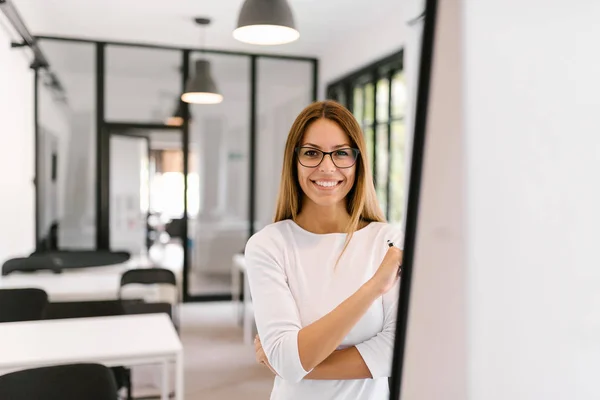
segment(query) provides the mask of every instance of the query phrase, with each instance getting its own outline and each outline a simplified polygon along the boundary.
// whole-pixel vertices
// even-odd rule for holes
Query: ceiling
[[[16,0],[15,3],[31,31],[37,35],[53,35],[105,40],[162,44],[186,47],[201,47],[201,30],[192,21],[192,17],[203,16],[211,18],[213,22],[206,31],[205,43],[207,48],[252,52],[287,54],[318,57],[358,29],[377,26],[378,21],[396,13],[400,24],[403,0],[288,0],[294,12],[296,23],[301,35],[297,42],[280,46],[256,46],[237,42],[232,36],[243,0],[173,0],[169,2],[154,0]]]
[[[397,15],[401,25],[403,0],[289,0],[302,38],[296,42],[279,46],[255,46],[237,42],[232,36],[243,0],[173,0],[169,3],[155,0],[15,0],[15,4],[33,35],[63,36],[96,40],[154,44],[196,48],[201,48],[201,30],[193,22],[193,17],[206,16],[214,20],[206,32],[206,48],[259,53],[282,54],[315,57],[336,62],[340,47],[352,52],[350,40],[381,25],[381,21],[390,21],[390,15]],[[171,113],[181,90],[181,77],[180,72],[182,53],[178,51],[137,48],[108,45],[105,52],[107,116],[120,120],[133,118],[141,122]],[[93,44],[42,40],[40,45],[52,67],[67,90],[72,105],[85,110],[93,107],[93,79],[95,68],[95,48]],[[292,98],[310,90],[311,72],[309,63],[260,58],[258,68],[259,96],[263,105],[286,96]],[[226,99],[222,105],[211,107],[210,112],[231,115],[231,110],[246,106],[249,96],[249,60],[246,56],[206,55],[211,62],[214,78]],[[191,53],[191,61],[199,57],[201,53]]]

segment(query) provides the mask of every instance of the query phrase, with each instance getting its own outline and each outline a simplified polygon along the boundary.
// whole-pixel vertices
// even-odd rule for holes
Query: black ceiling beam
[[[0,0],[0,9],[14,29],[21,38],[22,43],[11,43],[12,48],[28,47],[33,51],[34,58],[30,66],[33,70],[44,69],[48,76],[47,85],[55,89],[61,96],[61,98],[66,99],[64,89],[57,77],[50,69],[49,62],[38,45],[35,37],[30,32],[18,11],[11,0]]]
[[[51,40],[81,43],[96,43],[100,42],[110,46],[116,46],[133,47],[153,49],[166,50],[182,51],[199,52],[209,54],[227,55],[236,56],[259,57],[288,60],[312,62],[318,59],[314,57],[298,56],[261,53],[253,53],[201,48],[189,48],[165,45],[161,45],[133,42],[115,41],[95,40],[62,36],[40,35],[36,35],[35,38],[39,40]]]

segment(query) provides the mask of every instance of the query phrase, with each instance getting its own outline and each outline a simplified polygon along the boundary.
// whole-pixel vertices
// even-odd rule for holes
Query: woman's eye
[[[313,150],[308,150],[304,152],[304,155],[310,157],[315,157],[317,156],[317,152]]]
[[[341,157],[347,157],[349,156],[349,152],[345,150],[340,150],[336,152],[336,156]]]

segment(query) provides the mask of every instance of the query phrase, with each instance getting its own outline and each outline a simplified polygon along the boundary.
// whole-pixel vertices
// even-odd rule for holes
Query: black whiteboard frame
[[[427,0],[424,15],[424,23],[422,39],[415,116],[409,188],[405,232],[402,279],[400,287],[395,342],[393,354],[392,373],[390,380],[390,400],[400,400],[402,391],[402,377],[404,366],[404,359],[408,321],[414,256],[417,232],[419,205],[426,134],[431,77],[434,49],[434,42],[438,0]]]

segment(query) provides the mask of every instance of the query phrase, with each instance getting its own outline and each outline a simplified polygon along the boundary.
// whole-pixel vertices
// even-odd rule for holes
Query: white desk
[[[122,273],[132,268],[146,267],[133,259],[125,263],[108,266],[83,268],[79,269],[64,269],[62,273],[56,274],[50,271],[40,271],[32,273],[25,273],[15,272],[6,276],[0,276],[0,289],[31,288],[43,289],[48,294],[50,302],[105,300],[118,300],[118,291]],[[172,270],[176,274],[179,290],[182,282],[182,270]],[[132,290],[128,292],[131,296],[137,294]],[[147,293],[141,287],[139,294]]]
[[[175,392],[176,400],[184,400],[183,352],[181,343],[169,317],[165,314],[147,314],[109,317],[51,320],[28,322],[4,323],[0,325],[0,375],[13,371],[53,365],[87,362],[104,364],[109,367],[122,366],[131,367],[136,365],[159,364],[163,365],[162,390],[162,400],[169,399],[169,383],[168,368],[170,363],[175,363]]]

